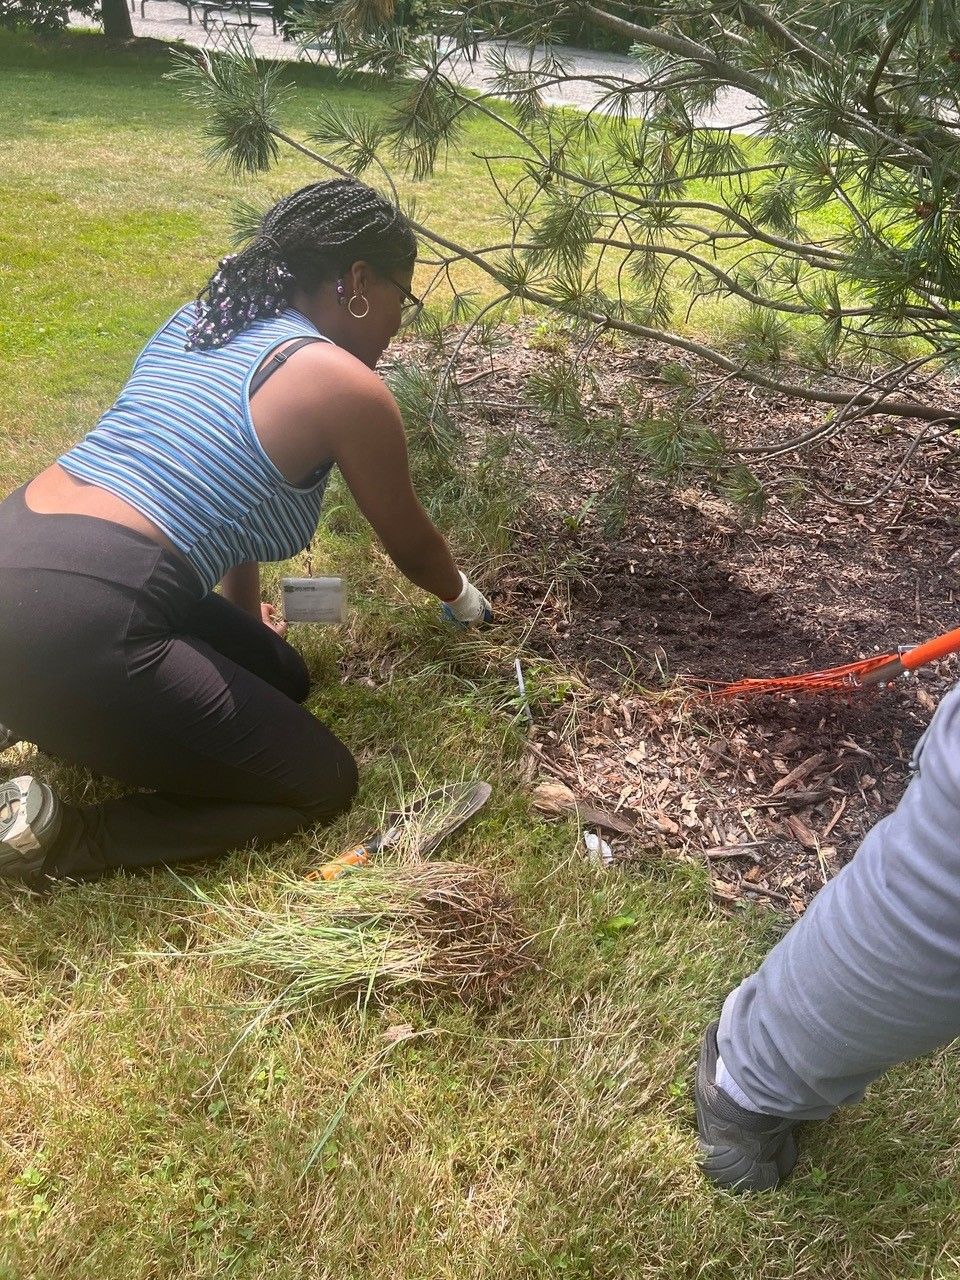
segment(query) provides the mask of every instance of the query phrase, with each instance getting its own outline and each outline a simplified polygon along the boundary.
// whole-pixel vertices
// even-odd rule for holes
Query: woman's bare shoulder
[[[338,461],[361,440],[376,448],[372,442],[403,433],[397,403],[379,375],[345,350],[330,343],[314,343],[297,350],[265,383],[251,402],[253,426],[265,451],[286,478],[295,482],[326,460]]]
[[[393,400],[381,376],[348,351],[330,342],[319,342],[300,349],[290,360],[291,388],[307,391],[320,404],[330,396],[367,399],[373,404]]]

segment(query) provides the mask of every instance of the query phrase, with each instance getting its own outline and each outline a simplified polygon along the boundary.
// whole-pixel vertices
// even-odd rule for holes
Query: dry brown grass
[[[263,907],[233,899],[206,900],[212,909],[212,929],[216,938],[208,950],[218,958],[261,975],[282,988],[281,1002],[286,1008],[306,1001],[332,999],[359,994],[381,1001],[407,988],[491,1005],[503,997],[513,979],[531,964],[531,937],[508,894],[488,870],[448,861],[398,864],[382,863],[356,869],[332,881],[285,878],[276,903]]]

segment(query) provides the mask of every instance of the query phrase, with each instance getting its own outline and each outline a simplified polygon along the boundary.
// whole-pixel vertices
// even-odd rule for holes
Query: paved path
[[[131,18],[135,35],[171,41],[181,39],[202,48],[215,47],[223,38],[222,32],[204,30],[199,13],[195,11],[193,24],[188,23],[186,7],[172,0],[143,0],[144,16],[140,15],[140,0]],[[635,79],[638,65],[625,55],[570,49],[561,50],[572,75]],[[728,90],[718,101],[715,107],[703,114],[698,123],[716,127],[736,126],[746,132],[751,132],[755,101],[740,90]],[[272,35],[269,18],[259,17],[251,42],[258,57],[277,60],[296,60],[301,56],[297,44]],[[596,85],[583,80],[564,83],[543,95],[547,103],[590,108],[601,94]],[[452,63],[467,86],[478,89],[492,88],[493,71],[481,45],[481,60],[472,67],[464,57]],[[89,20],[71,13],[71,21],[77,25],[89,25]],[[517,49],[516,62],[520,66],[527,55]]]

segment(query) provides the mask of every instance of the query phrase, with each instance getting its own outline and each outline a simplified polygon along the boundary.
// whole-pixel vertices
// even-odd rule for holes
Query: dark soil
[[[554,426],[526,413],[523,419],[529,498],[518,537],[523,570],[500,576],[494,598],[499,611],[530,633],[520,661],[560,663],[584,682],[560,706],[536,705],[532,734],[537,764],[565,780],[583,801],[633,819],[641,837],[612,840],[620,860],[648,856],[650,844],[709,859],[719,899],[734,902],[747,896],[796,911],[854,852],[867,829],[894,807],[907,782],[909,754],[959,667],[953,658],[878,692],[796,699],[770,697],[717,708],[688,696],[698,682],[802,673],[915,644],[959,625],[960,458],[947,443],[921,443],[887,493],[869,506],[843,505],[874,494],[890,479],[923,425],[876,418],[859,424],[850,435],[787,462],[756,469],[772,497],[765,520],[753,528],[735,506],[687,481],[672,487],[640,468],[612,537],[599,516],[625,459],[563,441]],[[728,382],[707,404],[705,419],[747,445],[795,436],[823,421],[823,409]],[[658,381],[659,360],[676,356],[651,349],[634,355],[599,351],[590,357],[601,384],[596,406],[602,413],[628,378],[665,404],[678,393]],[[521,393],[526,372],[544,356],[518,344],[484,383],[484,397],[502,406]],[[516,426],[516,410],[479,408],[469,417],[478,433]]]

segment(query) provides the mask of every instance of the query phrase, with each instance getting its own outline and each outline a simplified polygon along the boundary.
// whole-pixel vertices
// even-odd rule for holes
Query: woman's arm
[[[255,561],[247,561],[240,564],[227,571],[221,583],[221,592],[224,598],[262,622],[282,638],[287,634],[287,623],[271,604],[261,601],[259,563]]]
[[[361,412],[355,416],[349,431],[343,432],[334,458],[360,509],[373,528],[393,562],[410,581],[446,601],[458,597],[462,589],[460,575],[443,536],[430,519],[416,495],[410,474],[406,439],[398,408],[388,389],[380,383],[375,397],[367,396]]]
[[[228,601],[259,619],[261,618],[260,575],[258,561],[246,561],[228,570],[221,581],[221,593]]]
[[[458,601],[466,593],[487,605],[472,586],[467,591],[445,541],[416,496],[410,475],[406,438],[397,403],[380,377],[350,354],[335,346],[317,343],[299,350],[257,393],[252,413],[259,440],[271,459],[291,483],[301,483],[323,460],[334,460],[359,506],[398,569],[413,583],[447,601]]]

